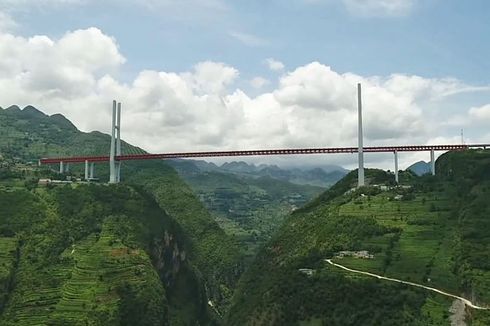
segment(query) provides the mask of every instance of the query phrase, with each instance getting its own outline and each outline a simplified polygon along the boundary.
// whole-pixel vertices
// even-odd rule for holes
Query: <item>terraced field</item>
[[[15,196],[25,204],[36,205],[36,209],[12,210],[9,219],[0,218],[0,227],[7,232],[13,232],[12,228],[19,230],[15,238],[0,237],[0,274],[2,302],[6,302],[0,311],[0,325],[132,325],[138,320],[147,325],[161,325],[168,316],[166,312],[167,302],[163,283],[149,256],[149,243],[151,239],[158,239],[157,235],[163,230],[162,213],[156,206],[143,200],[137,192],[114,188],[113,198],[126,202],[122,208],[132,216],[121,215],[110,206],[121,207],[118,202],[107,203],[98,201],[99,187],[78,187],[64,189],[44,190],[33,193],[8,193],[10,197]],[[39,220],[35,224],[19,223],[35,218]],[[74,205],[80,205],[84,209],[79,209]]]
[[[435,192],[416,195],[410,200],[394,199],[396,194],[389,192],[384,192],[375,196],[362,196],[339,207],[339,214],[346,217],[353,216],[361,217],[365,216],[375,218],[380,224],[398,231],[365,241],[364,246],[378,251],[375,255],[375,259],[364,260],[349,258],[342,259],[344,265],[354,268],[361,268],[365,270],[414,281],[432,283],[449,291],[456,291],[458,282],[452,272],[451,259],[454,253],[455,232],[457,221],[451,218],[451,205],[443,192]]]
[[[0,312],[2,311],[5,303],[8,298],[8,290],[11,285],[12,276],[16,265],[16,251],[18,242],[16,238],[8,237],[0,237],[0,289],[2,289],[0,296]]]
[[[11,302],[5,316],[12,324],[18,323],[28,325],[44,324],[49,323],[54,324],[87,325],[95,319],[102,319],[112,324],[119,324],[119,306],[121,299],[120,286],[129,285],[137,288],[146,283],[150,283],[163,291],[157,274],[152,267],[149,257],[143,250],[130,248],[121,243],[112,233],[113,225],[105,224],[99,237],[94,234],[68,248],[61,256],[62,263],[41,273],[34,284],[26,284],[32,273],[23,263],[17,275],[21,287],[16,289],[17,296]],[[44,283],[44,276],[50,276],[54,281]]]

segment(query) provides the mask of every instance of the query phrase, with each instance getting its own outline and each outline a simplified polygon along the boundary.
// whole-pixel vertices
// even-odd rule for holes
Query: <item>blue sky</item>
[[[395,72],[431,77],[454,77],[476,84],[488,84],[490,80],[490,41],[490,2],[486,0],[428,0],[414,1],[410,10],[399,14],[362,15],[350,12],[341,1],[272,0],[268,1],[249,0],[245,1],[212,1],[207,6],[205,1],[190,1],[188,5],[174,5],[169,1],[153,1],[157,4],[147,6],[125,1],[106,1],[67,5],[31,5],[17,8],[16,13],[22,35],[44,34],[56,37],[70,30],[95,26],[117,39],[123,53],[130,63],[124,70],[131,78],[142,69],[184,71],[196,63],[205,60],[224,62],[238,68],[244,76],[269,73],[262,60],[272,57],[282,61],[288,67],[294,67],[317,60],[328,64],[340,72],[354,71],[364,75],[388,75]],[[234,38],[231,34],[242,35],[245,40]]]
[[[114,97],[123,102],[124,138],[152,152],[287,147],[349,146],[356,145],[355,85],[360,81],[365,89],[366,145],[446,143],[460,142],[460,130],[464,128],[467,142],[490,142],[490,41],[490,2],[486,0],[273,0],[266,1],[183,0],[0,0],[0,106],[33,104],[49,114],[61,112],[83,130],[109,131],[109,105]],[[423,157],[415,154],[401,159],[402,165]],[[378,156],[371,163],[383,166],[385,158]],[[335,163],[345,164],[346,160],[339,159]]]

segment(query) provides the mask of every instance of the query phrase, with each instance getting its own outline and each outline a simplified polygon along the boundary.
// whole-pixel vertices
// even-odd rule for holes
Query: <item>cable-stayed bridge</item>
[[[358,147],[336,147],[314,148],[279,149],[238,150],[220,151],[185,152],[154,154],[140,153],[122,154],[121,149],[121,130],[120,126],[121,116],[121,103],[113,102],[112,133],[109,155],[105,156],[87,156],[52,158],[43,158],[39,160],[39,164],[59,164],[60,173],[64,172],[69,164],[85,163],[85,179],[89,180],[94,177],[94,164],[109,162],[110,168],[110,183],[118,183],[120,180],[120,165],[124,161],[189,158],[229,157],[258,156],[299,155],[322,154],[358,153],[359,173],[358,182],[359,186],[364,185],[364,153],[394,153],[395,180],[398,184],[398,152],[430,152],[431,164],[431,173],[435,176],[435,151],[458,151],[476,148],[490,148],[490,144],[450,144],[428,145],[382,146],[377,146],[363,147],[361,85],[358,83],[358,138],[359,142]]]

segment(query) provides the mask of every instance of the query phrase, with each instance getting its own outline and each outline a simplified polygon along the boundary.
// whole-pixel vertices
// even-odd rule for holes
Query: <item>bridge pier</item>
[[[431,162],[431,173],[434,177],[436,173],[435,168],[435,153],[433,148],[430,152]]]
[[[59,166],[59,173],[62,174],[64,173],[64,162],[62,161],[60,161]]]
[[[89,164],[88,160],[85,160],[85,180],[88,181],[89,179]]]
[[[398,159],[398,152],[396,149],[394,152],[395,168],[395,180],[396,184],[399,184],[399,176]]]
[[[109,183],[114,184],[112,183],[117,183],[116,176],[116,164],[115,160],[116,146],[115,135],[116,137],[116,120],[117,110],[116,106],[117,106],[115,99],[113,102],[112,121],[111,135],[110,156],[109,160],[110,170],[110,174]]]
[[[358,120],[358,165],[359,163],[358,172],[358,187],[361,187],[365,185],[364,165],[363,146],[363,137],[362,114],[362,108],[361,85],[362,84],[358,83]]]
[[[90,164],[89,179],[94,179],[95,164],[96,163],[92,162]]]
[[[110,176],[109,183],[113,184],[120,182],[120,162],[116,161],[116,156],[122,155],[121,154],[120,126],[121,107],[121,103],[117,103],[114,99],[113,103],[112,122],[111,142],[109,162],[110,168]]]

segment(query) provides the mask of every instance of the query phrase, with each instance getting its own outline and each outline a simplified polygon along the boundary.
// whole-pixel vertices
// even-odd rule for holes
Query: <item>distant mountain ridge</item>
[[[217,172],[234,174],[240,176],[256,178],[263,177],[270,177],[278,180],[285,181],[300,185],[309,185],[323,187],[329,187],[345,176],[349,171],[337,165],[326,165],[321,167],[307,168],[282,168],[276,165],[259,164],[261,165],[250,164],[242,161],[227,162],[219,166],[214,163],[201,160],[184,160],[179,159],[175,160],[170,160],[169,164],[178,170],[182,174],[195,174],[205,172]]]
[[[407,169],[408,171],[412,171],[414,173],[419,176],[430,173],[431,171],[430,162],[420,161],[410,165]]]

